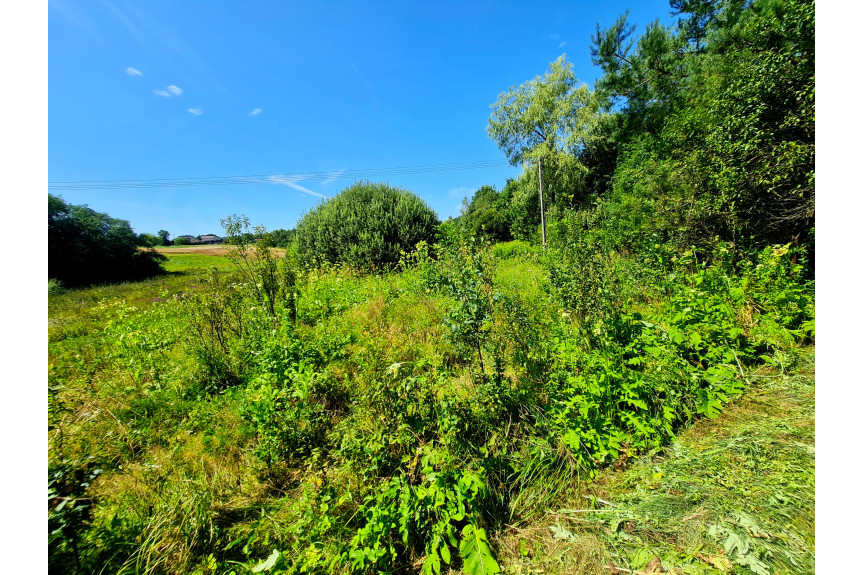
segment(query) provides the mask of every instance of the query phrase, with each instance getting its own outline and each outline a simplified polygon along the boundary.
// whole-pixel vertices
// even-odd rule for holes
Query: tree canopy
[[[141,279],[165,272],[160,263],[166,258],[152,250],[144,251],[138,249],[139,238],[132,229],[128,221],[117,219],[95,211],[86,206],[68,204],[62,198],[48,194],[48,250],[49,278],[57,279],[67,286],[78,286],[97,283],[109,283]]]
[[[668,27],[657,21],[646,26],[640,35],[624,13],[609,28],[598,28],[590,43],[593,62],[603,70],[592,91],[579,82],[564,55],[551,63],[546,74],[502,93],[494,104],[487,131],[512,164],[524,165],[518,184],[535,195],[540,187],[535,160],[543,158],[542,178],[552,221],[569,209],[598,209],[595,220],[612,246],[631,250],[663,240],[680,250],[719,238],[745,249],[758,249],[768,244],[792,242],[809,246],[811,263],[814,238],[814,4],[813,0],[671,0],[670,8],[679,21]],[[496,200],[496,211],[506,213],[509,207]]]
[[[517,87],[513,87],[499,95],[488,124],[488,132],[505,154],[511,165],[532,164],[541,159],[546,169],[542,176],[548,184],[550,202],[555,204],[558,188],[574,188],[579,178],[583,177],[585,169],[577,154],[591,140],[593,130],[600,118],[599,102],[585,84],[578,81],[572,66],[563,56],[552,62],[544,76],[535,78]]]

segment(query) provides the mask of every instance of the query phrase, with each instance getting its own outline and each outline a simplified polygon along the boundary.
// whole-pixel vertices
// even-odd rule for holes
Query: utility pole
[[[544,214],[544,199],[542,181],[542,166],[541,162],[542,158],[540,156],[539,161],[539,178],[540,200],[541,221],[542,227],[542,236],[543,248],[546,249],[546,224]]]

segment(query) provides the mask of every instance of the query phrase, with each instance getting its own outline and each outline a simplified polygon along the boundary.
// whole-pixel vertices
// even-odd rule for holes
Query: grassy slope
[[[652,573],[658,557],[662,567],[676,573],[814,573],[815,472],[814,431],[815,418],[814,348],[805,348],[782,370],[764,368],[750,375],[754,388],[714,420],[701,420],[680,434],[677,441],[664,450],[603,472],[595,483],[575,491],[562,507],[527,525],[512,528],[497,541],[507,573]]]

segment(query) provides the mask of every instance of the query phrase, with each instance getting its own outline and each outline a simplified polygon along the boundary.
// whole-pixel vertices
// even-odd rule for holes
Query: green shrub
[[[427,247],[419,246],[420,273],[426,287],[453,299],[452,303],[442,320],[447,330],[447,338],[458,355],[464,360],[471,360],[475,353],[478,358],[481,373],[485,373],[484,355],[491,355],[496,371],[500,371],[500,355],[494,347],[494,338],[490,337],[495,328],[494,310],[502,295],[493,285],[496,262],[488,246],[473,236],[445,225],[441,227],[441,235],[436,253],[437,261],[433,261],[424,253]]]
[[[57,295],[65,293],[65,289],[60,281],[54,278],[50,278],[48,281],[48,295]]]
[[[542,252],[541,250],[525,241],[516,240],[496,244],[493,248],[493,253],[496,258],[501,259],[508,259],[531,254],[536,255]]]
[[[298,255],[302,263],[316,265],[325,263],[344,264],[365,269],[383,268],[398,264],[402,252],[411,252],[419,241],[432,241],[439,220],[433,210],[422,200],[411,192],[381,183],[364,182],[355,184],[321,204],[301,218],[297,226]]]

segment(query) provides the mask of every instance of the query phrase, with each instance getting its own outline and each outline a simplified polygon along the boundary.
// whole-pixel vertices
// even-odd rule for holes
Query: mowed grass
[[[677,574],[753,573],[757,575],[813,573],[815,566],[814,544],[815,408],[814,347],[795,353],[785,371],[763,367],[747,376],[754,383],[751,391],[730,406],[716,419],[702,419],[680,434],[675,442],[661,451],[604,470],[595,482],[574,488],[562,505],[528,524],[510,527],[497,541],[507,573],[570,573],[574,574],[655,573],[660,568]]]

